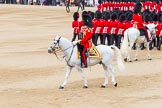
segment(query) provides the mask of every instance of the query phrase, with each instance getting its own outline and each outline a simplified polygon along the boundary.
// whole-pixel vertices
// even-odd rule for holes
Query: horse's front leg
[[[80,74],[83,81],[84,81],[84,85],[83,88],[88,88],[88,82],[81,68],[82,67],[76,66],[76,68]]]
[[[152,60],[150,53],[149,44],[149,42],[147,42],[147,58],[148,60]]]
[[[58,88],[60,89],[64,89],[64,88],[67,83],[67,81],[70,75],[72,68],[73,67],[67,66],[67,68],[65,78],[63,84]]]

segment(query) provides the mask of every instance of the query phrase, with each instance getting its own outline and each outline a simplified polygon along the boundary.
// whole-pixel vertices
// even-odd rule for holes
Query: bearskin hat
[[[102,15],[102,14],[98,9],[95,13],[95,18],[97,19],[101,19]]]
[[[106,20],[110,19],[110,13],[106,11],[104,11],[103,14],[103,19]]]
[[[73,17],[74,20],[78,20],[79,16],[79,13],[78,12],[74,12]]]
[[[98,0],[98,4],[101,4],[102,2],[102,0]]]
[[[115,20],[117,18],[117,14],[116,13],[112,13],[111,18],[113,20]]]
[[[87,11],[83,11],[82,14],[82,18],[83,20],[83,16],[88,14],[88,12]]]
[[[90,15],[88,14],[84,14],[82,18],[83,18],[82,21],[83,19],[83,24],[84,26],[88,26],[88,27],[92,28],[92,19]]]
[[[93,21],[95,14],[94,16],[94,12],[90,11],[89,14],[91,17]]]
[[[134,8],[134,12],[135,14],[140,13],[140,12],[142,8],[142,4],[139,2],[137,2]]]
[[[119,18],[119,21],[122,22],[125,20],[125,15],[123,14],[121,14]]]
[[[133,14],[132,13],[128,13],[130,14],[127,14],[126,19],[127,21],[131,21],[132,19]]]

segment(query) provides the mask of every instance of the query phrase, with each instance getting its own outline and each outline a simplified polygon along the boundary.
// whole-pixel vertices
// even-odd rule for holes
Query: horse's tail
[[[118,47],[111,45],[113,46],[110,46],[113,50],[114,48],[117,56],[117,62],[119,70],[122,71],[125,69],[125,65],[124,67],[122,56],[120,51]]]
[[[121,48],[121,52],[124,54],[127,54],[128,52],[128,28],[124,33],[124,37]]]

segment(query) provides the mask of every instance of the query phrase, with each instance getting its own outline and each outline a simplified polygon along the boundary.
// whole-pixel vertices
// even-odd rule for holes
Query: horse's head
[[[60,38],[58,35],[56,37],[52,42],[48,49],[48,53],[55,53],[56,49],[60,48],[59,47],[59,44],[60,40],[61,36]]]

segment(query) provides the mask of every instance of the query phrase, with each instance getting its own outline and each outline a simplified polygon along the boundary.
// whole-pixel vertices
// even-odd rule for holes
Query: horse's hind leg
[[[107,87],[105,86],[108,85],[108,82],[109,70],[108,66],[107,66],[103,64],[103,66],[105,73],[105,82],[100,86],[103,88]]]
[[[148,60],[152,60],[150,53],[149,44],[149,42],[147,42],[147,58]]]
[[[127,60],[128,62],[132,62],[131,57],[131,50],[133,46],[134,42],[130,42],[130,45],[128,49],[128,53]]]
[[[138,53],[140,49],[140,45],[138,44],[136,44],[136,51],[134,59],[134,61],[138,61]]]
[[[88,83],[87,79],[86,79],[84,74],[83,73],[81,68],[80,67],[76,67],[76,68],[80,74],[84,82],[84,84],[83,88],[88,88]]]
[[[115,72],[113,66],[111,65],[113,64],[109,65],[109,69],[111,70],[112,74],[112,82],[115,87],[117,87],[117,83],[115,77]]]
[[[67,65],[67,69],[65,77],[63,84],[58,88],[60,89],[64,89],[64,88],[67,83],[67,81],[70,75],[72,67],[68,66]]]

